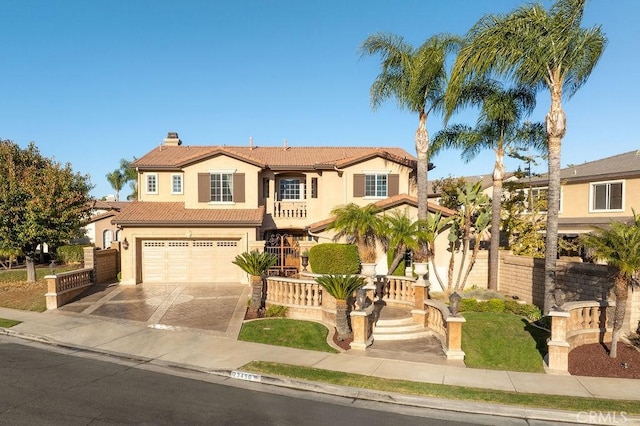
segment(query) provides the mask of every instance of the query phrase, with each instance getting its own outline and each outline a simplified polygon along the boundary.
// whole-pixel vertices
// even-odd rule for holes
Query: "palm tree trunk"
[[[503,160],[503,150],[500,148],[496,150],[496,160],[494,168],[493,177],[492,206],[491,235],[489,257],[489,279],[488,286],[489,290],[497,291],[498,287],[499,261],[500,234],[501,214],[501,203],[504,174],[505,174]]]
[[[461,285],[457,290],[458,291],[463,292],[468,278],[476,261],[479,250],[481,237],[479,234],[475,239],[474,243],[474,247],[472,251],[472,255],[468,266],[465,272],[465,274],[462,280]]]
[[[420,112],[419,125],[415,134],[415,146],[418,160],[417,163],[417,176],[416,181],[417,185],[418,205],[418,219],[422,220],[426,219],[428,210],[428,194],[427,190],[428,174],[428,157],[429,139],[426,127],[426,120],[427,116],[425,112]]]
[[[348,324],[348,306],[346,300],[340,300],[336,299],[336,328],[338,335],[338,340],[344,340],[350,336],[350,330]]]
[[[628,289],[630,282],[622,274],[618,274],[615,279],[614,288],[614,292],[616,299],[616,305],[614,313],[612,340],[610,355],[611,358],[617,358],[617,347],[626,312],[626,307],[628,296]]]
[[[430,249],[430,253],[429,258],[432,266],[431,270],[432,269],[440,286],[443,290],[446,288],[444,283],[436,267],[435,258],[435,248],[432,246]]]
[[[262,276],[258,276],[250,275],[251,291],[251,302],[250,309],[252,313],[257,313],[261,307],[262,303],[263,281]]]
[[[406,250],[407,249],[403,246],[396,248],[396,252],[388,271],[389,275],[393,274],[393,273],[400,263],[401,261],[404,257]]]
[[[447,288],[449,291],[452,290],[454,277],[454,273],[455,253],[455,243],[451,241],[450,246],[451,255],[450,257],[448,270],[447,277]]]
[[[548,175],[549,173],[545,251],[544,312],[547,315],[554,304],[553,292],[556,286],[556,274],[558,239],[558,220],[560,196],[560,176],[561,142],[566,130],[566,117],[561,105],[561,84],[557,84],[551,94],[552,102],[550,110],[546,118],[546,126],[548,141]]]

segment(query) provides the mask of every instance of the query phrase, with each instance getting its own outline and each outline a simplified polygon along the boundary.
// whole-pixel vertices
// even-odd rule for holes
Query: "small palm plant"
[[[617,345],[624,320],[628,295],[628,289],[631,285],[634,277],[640,270],[640,215],[633,211],[634,218],[630,223],[618,222],[612,222],[609,228],[595,228],[593,232],[582,237],[581,242],[586,246],[592,249],[597,258],[604,260],[615,269],[616,273],[614,280],[614,292],[616,300],[614,315],[612,343],[610,353],[611,358],[617,358]]]
[[[375,263],[377,257],[376,244],[378,240],[378,235],[382,234],[382,220],[378,215],[382,210],[373,204],[361,207],[353,203],[343,206],[339,206],[333,209],[331,213],[336,219],[326,228],[335,230],[336,233],[334,239],[336,241],[345,236],[347,242],[356,245],[362,263]]]
[[[275,265],[278,259],[276,255],[266,252],[259,252],[255,250],[250,252],[245,252],[236,256],[232,263],[240,267],[245,272],[250,275],[250,282],[252,289],[250,310],[254,313],[257,313],[261,306],[262,300],[263,277],[271,267]]]
[[[348,300],[357,289],[365,285],[365,281],[362,277],[355,275],[324,275],[315,279],[329,295],[333,296],[336,300],[336,328],[339,340],[345,340],[351,333],[348,323]]]

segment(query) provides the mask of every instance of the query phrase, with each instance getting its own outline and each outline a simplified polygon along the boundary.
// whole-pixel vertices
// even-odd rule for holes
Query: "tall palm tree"
[[[561,143],[566,131],[566,116],[562,106],[562,95],[568,98],[575,94],[587,80],[606,47],[607,40],[600,26],[582,29],[581,24],[587,0],[557,0],[548,11],[538,3],[525,5],[505,15],[486,15],[470,30],[453,66],[450,83],[451,89],[447,95],[446,103],[449,107],[454,104],[464,79],[495,74],[499,74],[512,78],[519,84],[529,86],[537,90],[547,88],[551,97],[550,109],[546,116],[546,128],[548,143],[548,166],[549,170],[548,201],[545,259],[545,295],[544,312],[548,312],[553,304],[553,291],[556,287],[556,265],[558,238],[557,234],[560,187],[560,165]]]
[[[382,231],[381,219],[378,215],[382,210],[373,204],[369,204],[363,207],[358,206],[354,202],[343,206],[336,207],[330,212],[336,219],[326,228],[336,230],[334,241],[346,236],[346,241],[357,246],[361,262],[366,263],[372,263],[376,261],[376,243]]]
[[[384,215],[382,221],[382,243],[387,250],[393,250],[393,258],[388,270],[390,275],[394,272],[404,257],[407,250],[412,250],[418,248],[418,242],[417,237],[419,229],[418,222],[413,222],[406,212],[402,212],[395,210],[389,215]]]
[[[628,295],[628,289],[631,285],[633,278],[640,270],[640,214],[634,213],[633,219],[630,223],[612,222],[609,228],[596,228],[592,233],[581,236],[581,242],[586,246],[592,249],[597,258],[604,260],[615,269],[616,273],[614,280],[614,293],[616,300],[614,316],[612,343],[610,353],[610,358],[617,358],[617,345],[624,320]]]
[[[370,98],[373,109],[379,107],[381,103],[389,98],[395,98],[400,108],[417,114],[419,120],[414,142],[418,160],[417,167],[418,219],[423,220],[427,218],[427,194],[429,137],[426,126],[427,118],[430,112],[441,108],[447,80],[446,61],[448,54],[457,50],[459,39],[450,35],[434,35],[417,48],[408,43],[400,36],[392,34],[375,34],[368,37],[361,45],[361,55],[379,55],[381,59],[381,71],[370,88]]]
[[[497,290],[500,237],[501,208],[503,185],[505,174],[504,158],[506,150],[510,148],[517,149],[526,146],[532,146],[538,150],[543,150],[545,145],[544,130],[542,123],[521,123],[522,119],[535,109],[535,91],[525,87],[503,88],[499,82],[489,79],[471,81],[463,87],[451,113],[467,106],[480,107],[480,113],[475,127],[458,124],[448,126],[434,136],[430,152],[431,157],[443,149],[452,147],[462,149],[462,158],[467,162],[474,158],[484,149],[492,149],[496,157],[493,172],[491,227],[491,234],[489,258],[489,289]]]
[[[108,181],[116,192],[115,196],[115,200],[119,202],[119,193],[126,181],[126,179],[122,172],[119,169],[107,174],[106,177]]]

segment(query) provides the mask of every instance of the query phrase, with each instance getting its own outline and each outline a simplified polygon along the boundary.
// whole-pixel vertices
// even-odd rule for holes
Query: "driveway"
[[[213,283],[193,284],[177,283],[155,284],[139,284],[135,286],[124,286],[115,284],[94,285],[85,293],[71,303],[59,308],[60,311],[86,315],[94,315],[121,320],[142,322],[153,328],[178,330],[185,328],[202,330],[210,333],[236,339],[244,318],[250,287],[237,283]]]

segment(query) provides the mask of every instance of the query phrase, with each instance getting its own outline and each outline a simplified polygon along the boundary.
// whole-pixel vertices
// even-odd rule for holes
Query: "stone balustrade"
[[[57,274],[47,275],[45,279],[47,283],[46,304],[48,310],[55,309],[67,303],[87,288],[93,284],[92,279],[93,268],[84,268],[77,270]]]
[[[400,304],[411,305],[414,303],[415,293],[414,286],[416,282],[415,278],[403,276],[386,276],[384,282],[384,283],[379,291],[379,296],[386,302],[392,304]]]
[[[556,309],[549,312],[549,316],[552,318],[551,337],[548,343],[548,372],[552,374],[568,374],[568,355],[571,350],[582,345],[611,340],[612,328],[612,322],[614,302],[600,301],[578,301],[565,303],[560,310]]]
[[[466,322],[465,318],[459,315],[451,315],[448,306],[440,301],[429,299],[424,300],[424,309],[420,310],[416,309],[412,310],[414,321],[431,330],[440,341],[447,360],[463,360],[465,355],[461,348],[462,334],[462,324]]]
[[[273,212],[272,214],[274,218],[282,218],[303,219],[307,219],[307,208],[306,203],[294,202],[287,202],[275,201],[273,208]]]
[[[322,310],[323,298],[322,287],[314,280],[283,277],[267,277],[267,293],[265,303],[267,307],[271,305],[279,305],[288,307],[289,316],[297,318],[322,320]]]

